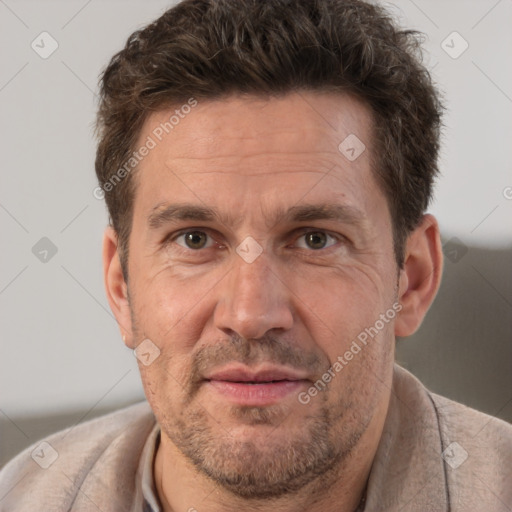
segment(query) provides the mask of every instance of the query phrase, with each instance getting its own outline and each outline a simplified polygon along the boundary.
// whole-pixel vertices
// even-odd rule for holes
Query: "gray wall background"
[[[124,347],[103,291],[101,264],[101,236],[107,220],[103,203],[93,197],[95,144],[92,133],[97,77],[115,51],[120,50],[129,34],[159,15],[170,3],[166,1],[89,0],[52,1],[0,0],[0,38],[2,61],[0,68],[0,120],[1,148],[0,226],[2,235],[0,278],[0,466],[19,450],[51,432],[144,398],[133,353]],[[448,108],[441,163],[443,176],[438,182],[436,199],[430,210],[440,221],[447,256],[442,288],[420,331],[411,338],[399,340],[397,359],[434,391],[512,422],[512,246],[511,242],[512,186],[510,144],[512,137],[512,78],[509,50],[512,46],[512,0],[402,0],[387,4],[403,25],[426,33],[426,62],[444,94]]]

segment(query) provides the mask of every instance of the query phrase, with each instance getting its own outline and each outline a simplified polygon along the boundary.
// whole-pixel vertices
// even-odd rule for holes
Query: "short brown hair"
[[[104,186],[130,157],[144,121],[153,112],[190,99],[217,99],[235,92],[262,95],[279,95],[301,90],[350,92],[361,98],[371,110],[374,121],[374,172],[386,195],[393,223],[394,248],[398,266],[402,267],[406,237],[418,224],[429,203],[437,167],[442,105],[429,73],[421,62],[421,33],[397,28],[392,18],[382,7],[356,0],[183,0],[146,27],[133,33],[122,50],[111,59],[100,80],[100,101],[97,125],[99,140],[95,166],[99,184],[103,188],[112,226],[118,234],[121,262],[127,279],[128,242],[131,229],[135,188],[132,172],[109,189]]]

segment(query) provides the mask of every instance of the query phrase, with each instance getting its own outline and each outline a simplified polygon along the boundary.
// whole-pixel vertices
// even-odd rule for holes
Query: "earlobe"
[[[118,249],[118,241],[116,231],[109,225],[105,231],[103,239],[103,260],[104,282],[108,301],[111,309],[119,325],[123,340],[128,347],[132,348],[130,345],[133,338],[132,333],[131,319],[127,286],[122,271]]]
[[[402,308],[395,323],[395,335],[403,337],[413,334],[420,326],[439,289],[442,274],[443,258],[438,223],[432,215],[427,214],[423,216],[422,220],[416,229],[409,235],[406,246],[404,268],[400,271],[399,292],[399,298]]]

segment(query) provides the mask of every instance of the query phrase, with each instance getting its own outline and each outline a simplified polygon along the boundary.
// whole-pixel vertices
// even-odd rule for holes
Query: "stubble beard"
[[[246,437],[240,439],[221,428],[202,406],[190,403],[186,411],[177,419],[161,418],[160,425],[165,434],[182,454],[190,461],[199,472],[207,476],[215,483],[236,496],[244,499],[261,500],[273,499],[296,493],[307,486],[311,495],[323,490],[341,474],[360,438],[370,422],[370,418],[359,421],[357,430],[336,428],[343,413],[332,414],[327,406],[323,406],[318,414],[299,419],[302,423],[300,431],[294,430],[293,436],[278,424],[284,420],[282,414],[275,415],[266,408],[248,407],[233,407],[230,416],[238,419],[250,428],[265,429],[265,433],[258,432],[257,441]]]
[[[266,429],[265,436],[258,432],[258,442],[250,438],[238,439],[221,426],[200,403],[197,396],[201,388],[198,377],[203,366],[207,367],[215,362],[237,360],[250,365],[261,358],[297,367],[316,368],[319,374],[323,373],[326,363],[313,354],[303,354],[273,338],[253,343],[234,338],[229,346],[220,345],[198,356],[191,366],[189,382],[185,383],[186,394],[177,409],[169,410],[168,405],[175,402],[175,397],[167,396],[159,404],[150,399],[157,420],[164,434],[198,471],[235,496],[253,500],[271,500],[295,493],[306,488],[311,496],[324,493],[327,487],[337,482],[360,439],[372,420],[375,403],[367,403],[363,408],[349,400],[358,391],[350,388],[337,403],[329,404],[329,389],[315,397],[321,403],[304,415],[299,415],[300,429],[295,429],[293,437],[283,424],[293,411],[287,412],[282,406],[263,407],[231,406],[229,416],[239,425],[243,424],[250,428]],[[132,309],[132,325],[136,325]]]

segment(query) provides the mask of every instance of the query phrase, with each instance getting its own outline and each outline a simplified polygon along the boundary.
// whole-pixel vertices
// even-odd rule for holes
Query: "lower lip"
[[[270,405],[276,403],[292,393],[296,393],[304,386],[306,381],[302,380],[292,381],[278,381],[270,383],[252,384],[248,384],[240,382],[236,382],[213,380],[209,380],[207,384],[226,397],[235,402],[241,405],[254,406],[259,406]]]

